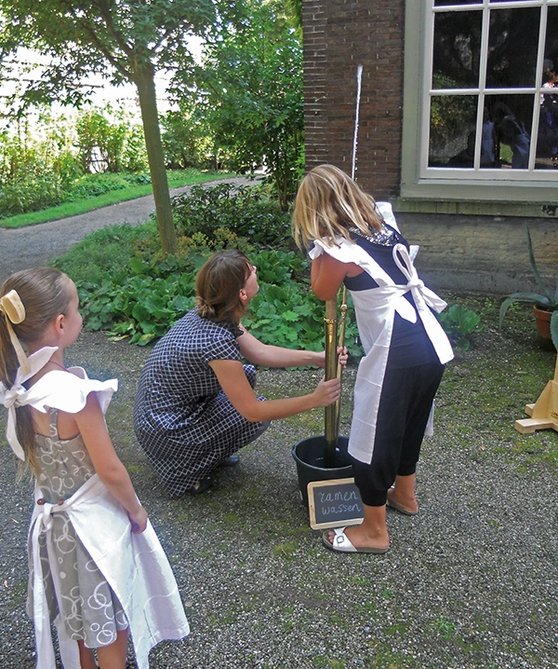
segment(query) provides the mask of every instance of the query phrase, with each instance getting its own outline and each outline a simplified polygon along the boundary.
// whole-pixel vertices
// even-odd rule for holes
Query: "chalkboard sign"
[[[363,509],[360,494],[354,482],[354,478],[343,478],[310,482],[307,486],[310,522],[311,529],[327,528],[360,524],[363,519]]]

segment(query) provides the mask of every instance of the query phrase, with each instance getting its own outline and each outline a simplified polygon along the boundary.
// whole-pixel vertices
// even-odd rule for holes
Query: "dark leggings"
[[[360,492],[363,503],[370,506],[383,506],[387,499],[387,491],[394,481],[396,475],[409,475],[415,472],[420,453],[421,445],[433,401],[442,377],[444,366],[438,362],[399,369],[387,368],[382,387],[372,461],[368,464],[352,459],[355,482]]]

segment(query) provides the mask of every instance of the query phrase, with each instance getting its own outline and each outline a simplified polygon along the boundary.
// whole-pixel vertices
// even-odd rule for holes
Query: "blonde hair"
[[[315,239],[323,239],[329,246],[333,245],[336,235],[350,239],[349,227],[357,227],[363,234],[368,235],[373,231],[380,229],[383,220],[377,209],[375,200],[358,186],[355,181],[334,165],[325,164],[314,168],[304,177],[299,187],[295,201],[293,216],[293,234],[298,247],[305,247]]]
[[[54,268],[36,268],[17,272],[8,277],[0,289],[0,297],[6,296],[10,291],[15,291],[24,309],[24,319],[15,324],[4,310],[0,315],[0,380],[6,388],[11,388],[14,384],[19,363],[16,351],[10,337],[9,327],[27,352],[30,345],[40,340],[50,323],[60,314],[66,314],[72,297],[71,281],[67,275]],[[26,462],[36,473],[36,461],[34,455],[35,434],[31,411],[27,405],[16,408],[16,428],[18,439],[23,448],[26,458]]]
[[[239,294],[251,273],[252,267],[247,257],[238,250],[226,250],[215,254],[205,262],[199,271],[196,280],[196,302],[199,315],[203,318],[220,323],[227,322],[237,325],[245,308],[240,299]]]

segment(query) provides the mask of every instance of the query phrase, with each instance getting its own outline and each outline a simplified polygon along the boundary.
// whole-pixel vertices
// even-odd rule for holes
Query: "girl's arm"
[[[353,263],[343,263],[335,259],[326,253],[323,253],[311,262],[311,286],[314,293],[319,299],[325,301],[335,298],[340,287],[343,281],[346,276],[355,276],[361,273],[363,270]]]
[[[125,509],[129,517],[133,532],[140,533],[145,530],[147,523],[147,514],[138,499],[128,473],[115,451],[107,429],[104,417],[95,393],[89,393],[85,408],[74,416],[76,423],[96,472],[111,493]]]
[[[255,393],[247,379],[241,362],[232,360],[214,360],[209,363],[217,378],[222,389],[238,413],[251,422],[258,422],[284,418],[321,406],[327,406],[338,400],[340,393],[340,382],[337,378],[326,381],[322,380],[312,393],[296,397],[273,400],[259,401]]]

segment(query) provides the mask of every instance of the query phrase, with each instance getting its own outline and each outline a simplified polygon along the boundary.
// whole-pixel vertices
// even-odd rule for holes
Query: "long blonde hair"
[[[316,239],[322,239],[329,245],[333,245],[336,235],[350,239],[349,227],[357,227],[363,234],[367,235],[381,227],[382,220],[373,197],[365,193],[356,183],[341,170],[333,165],[323,164],[310,170],[300,184],[295,201],[293,216],[293,234],[297,244],[301,249]]]
[[[19,363],[18,357],[10,336],[10,327],[24,349],[28,350],[29,346],[40,340],[50,323],[60,314],[66,314],[72,297],[71,281],[67,275],[55,268],[36,268],[18,271],[7,278],[0,289],[0,298],[12,291],[16,292],[24,309],[24,316],[20,323],[14,323],[6,311],[0,312],[0,380],[6,388],[11,388],[14,384]],[[34,456],[35,434],[30,407],[23,406],[16,408],[16,428],[18,439],[24,450],[27,465],[36,473],[36,460]]]

